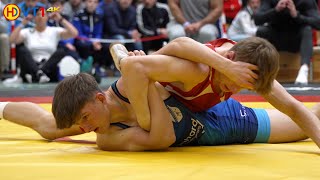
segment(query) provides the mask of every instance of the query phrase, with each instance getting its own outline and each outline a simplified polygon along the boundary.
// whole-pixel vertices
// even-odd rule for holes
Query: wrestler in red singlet
[[[167,90],[175,97],[181,102],[185,104],[188,108],[194,112],[198,112],[206,110],[211,107],[219,103],[228,99],[232,94],[231,92],[224,93],[222,96],[214,90],[214,86],[213,82],[215,69],[211,68],[210,72],[205,80],[201,82],[194,87],[189,91],[186,92],[176,87],[170,83],[166,83],[162,82],[161,84],[166,87]],[[233,44],[237,43],[233,41],[228,39],[218,39],[209,42],[205,44],[206,46],[215,51],[216,46],[217,47],[221,47],[223,44],[227,43],[231,43]]]

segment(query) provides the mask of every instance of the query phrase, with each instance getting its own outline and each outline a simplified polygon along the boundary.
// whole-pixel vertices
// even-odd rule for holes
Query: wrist
[[[62,16],[58,22],[60,24],[63,22],[64,18]]]
[[[299,14],[299,12],[297,10],[294,17],[293,16],[294,19],[298,18]]]
[[[191,22],[187,21],[183,23],[183,24],[184,29],[186,26],[190,25],[190,23]]]

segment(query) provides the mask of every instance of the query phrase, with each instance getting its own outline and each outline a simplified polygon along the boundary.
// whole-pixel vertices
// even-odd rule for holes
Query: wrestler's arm
[[[173,126],[171,119],[171,117],[162,100],[159,93],[155,87],[154,82],[150,82],[148,86],[148,101],[150,109],[151,115],[151,125],[150,132],[148,132],[139,127],[131,127],[126,129],[122,129],[117,127],[112,127],[108,133],[104,134],[97,134],[97,144],[100,149],[110,151],[133,151],[154,150],[158,150],[167,148],[175,142],[175,136]]]
[[[306,107],[300,102],[293,97],[292,97],[275,79],[273,87],[270,93],[265,95],[263,95],[265,99],[277,109],[287,115],[303,130],[305,134],[309,137],[320,147],[320,120]]]
[[[159,50],[152,54],[159,54],[177,57],[183,59],[191,61],[208,65],[223,74],[224,74],[241,87],[248,89],[253,89],[255,80],[259,77],[252,70],[258,70],[258,67],[252,64],[247,63],[238,61],[234,62],[223,56],[214,51],[208,47],[190,38],[186,37],[181,37],[175,39]]]
[[[33,103],[27,102],[9,102],[5,107],[3,113],[5,119],[13,123],[28,127],[34,130],[40,134],[43,138],[51,140],[67,136],[78,135],[84,133],[80,129],[78,125],[73,125],[72,127],[63,129],[58,129],[53,115],[52,113],[44,109],[38,105]]]
[[[193,87],[194,86],[205,79],[209,72],[208,66],[201,64],[188,61],[174,57],[170,56],[160,55],[154,55],[150,56],[129,56],[127,60],[121,61],[122,77],[126,91],[126,94],[136,114],[140,127],[146,130],[150,130],[150,116],[148,104],[148,100],[146,94],[148,94],[148,87],[149,79],[154,81],[171,82],[183,82],[185,86]]]

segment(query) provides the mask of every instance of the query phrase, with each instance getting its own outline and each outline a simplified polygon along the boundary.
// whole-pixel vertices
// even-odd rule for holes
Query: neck
[[[218,93],[220,95],[222,92],[220,88],[220,85],[221,73],[215,70],[214,75],[213,81],[214,87],[213,89],[215,93]]]
[[[108,108],[110,112],[110,123],[120,122],[126,119],[128,119],[129,115],[128,109],[127,107],[127,103],[118,98],[111,88],[110,88],[104,93],[106,94],[107,104]]]
[[[39,32],[43,32],[46,28],[46,26],[36,26],[35,29]]]

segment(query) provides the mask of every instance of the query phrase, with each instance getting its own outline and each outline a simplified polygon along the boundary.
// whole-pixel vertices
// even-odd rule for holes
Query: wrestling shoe
[[[113,43],[112,45],[111,43],[109,50],[110,52],[115,65],[118,70],[121,71],[120,62],[123,58],[128,57],[128,52],[125,46],[119,43]]]
[[[305,64],[303,64],[300,69],[297,77],[295,81],[295,84],[298,85],[307,85],[308,83],[308,77],[309,69],[307,65]]]

